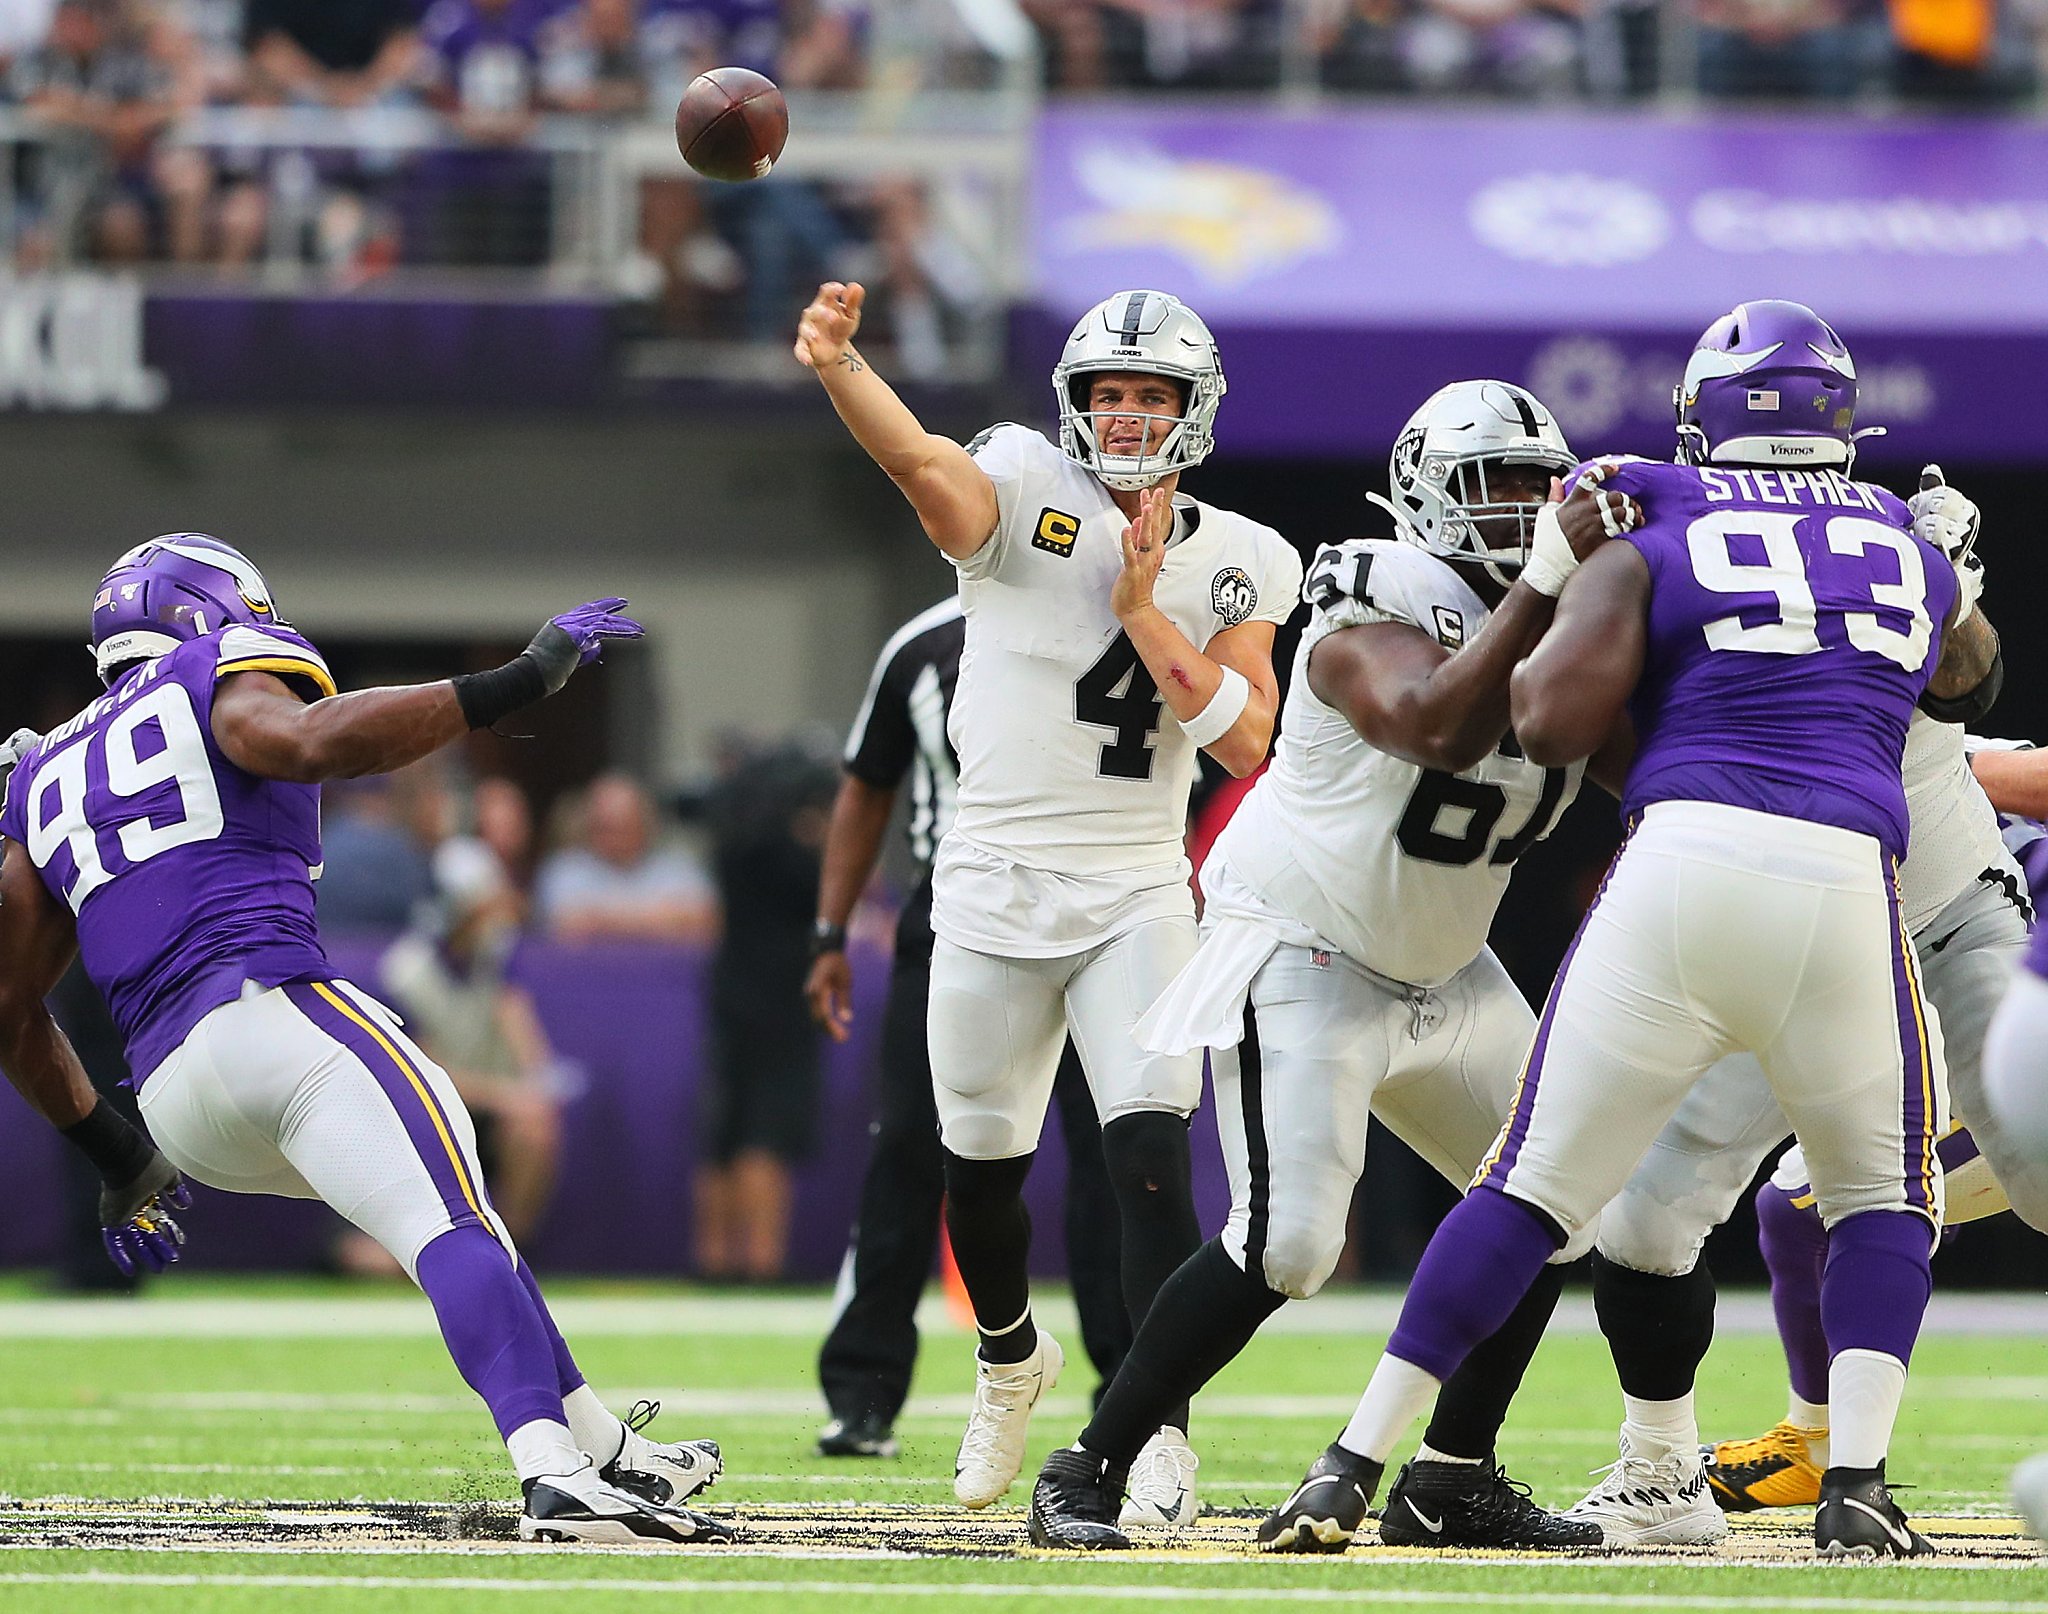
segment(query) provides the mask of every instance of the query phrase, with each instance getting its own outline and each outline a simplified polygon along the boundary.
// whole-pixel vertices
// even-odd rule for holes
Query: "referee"
[[[950,598],[907,622],[882,649],[852,731],[826,840],[807,994],[814,1017],[836,1040],[846,1040],[851,1019],[851,979],[845,925],[876,864],[902,780],[911,775],[908,841],[923,875],[899,918],[881,1049],[881,1098],[858,1216],[840,1280],[840,1303],[819,1358],[820,1380],[832,1418],[817,1438],[824,1455],[895,1457],[899,1447],[892,1428],[908,1392],[919,1341],[913,1316],[932,1268],[941,1216],[944,1174],[925,1031],[933,936],[930,926],[932,856],[954,813],[958,764],[946,731],[966,631],[961,606]],[[1065,1226],[1070,1274],[1086,1350],[1104,1384],[1113,1377],[1132,1339],[1120,1281],[1117,1205],[1103,1163],[1098,1119],[1071,1041],[1061,1061],[1055,1092],[1070,1161]]]

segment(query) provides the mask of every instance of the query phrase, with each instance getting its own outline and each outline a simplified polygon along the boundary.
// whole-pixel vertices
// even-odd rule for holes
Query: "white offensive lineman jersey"
[[[969,449],[996,489],[1000,516],[992,538],[958,566],[967,633],[948,731],[960,763],[956,820],[941,845],[934,874],[934,930],[958,946],[1005,956],[1058,956],[1080,952],[1155,916],[1193,913],[1182,837],[1198,752],[1166,705],[1109,606],[1127,520],[1106,489],[1037,431],[1007,423],[982,434]],[[1252,620],[1280,624],[1292,613],[1301,585],[1302,563],[1277,531],[1178,495],[1175,529],[1154,591],[1157,605],[1199,650],[1226,628]]]
[[[2002,837],[1998,817],[1968,763],[1968,747],[1975,744],[1960,725],[1942,723],[1916,712],[1907,734],[1902,771],[1909,814],[1909,851],[1897,870],[1902,918],[1909,934],[1916,934],[1980,876],[2009,877],[2015,894],[2026,890],[2022,873]]]
[[[1510,737],[1477,767],[1455,775],[1420,767],[1376,749],[1311,689],[1306,669],[1313,649],[1325,636],[1342,628],[1379,622],[1410,623],[1454,651],[1480,630],[1490,612],[1451,564],[1409,542],[1374,538],[1324,547],[1311,565],[1304,591],[1313,611],[1298,650],[1273,762],[1224,829],[1201,873],[1209,909],[1290,923],[1384,978],[1423,987],[1441,984],[1479,956],[1516,859],[1550,831],[1579,788],[1584,765],[1545,770],[1523,759]]]

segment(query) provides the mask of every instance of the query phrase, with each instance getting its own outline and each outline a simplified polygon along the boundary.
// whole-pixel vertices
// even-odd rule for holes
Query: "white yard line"
[[[1161,1586],[1087,1580],[928,1583],[674,1578],[646,1579],[579,1578],[523,1581],[481,1576],[346,1576],[81,1572],[66,1574],[0,1574],[0,1585],[22,1585],[340,1591],[524,1592],[555,1596],[565,1593],[633,1593],[787,1597],[803,1595],[862,1597],[1016,1598],[1085,1596],[1107,1601],[1302,1602],[1437,1607],[1582,1607],[1708,1611],[1753,1614],[1754,1596],[1733,1596],[1516,1591],[1492,1592],[1374,1587],[1267,1587]],[[2020,1614],[2040,1608],[2037,1602],[1814,1596],[1802,1595],[1803,1607],[1855,1614]]]
[[[324,1338],[437,1337],[433,1314],[422,1297],[404,1292],[366,1296],[259,1298],[224,1296],[178,1298],[174,1284],[168,1292],[139,1301],[65,1298],[12,1300],[0,1306],[0,1338]],[[568,1336],[741,1336],[807,1338],[821,1335],[831,1320],[830,1298],[822,1294],[772,1298],[676,1295],[563,1297],[552,1309]],[[1268,1334],[1384,1336],[1396,1318],[1401,1296],[1390,1291],[1329,1293],[1282,1309],[1262,1330]],[[2039,1337],[2048,1334],[2048,1296],[1936,1294],[1923,1332]],[[1716,1324],[1722,1333],[1769,1334],[1774,1327],[1766,1295],[1732,1293],[1721,1298]],[[1598,1331],[1589,1298],[1574,1294],[1560,1307],[1554,1328],[1581,1335]],[[961,1333],[941,1298],[932,1296],[918,1309],[919,1328],[940,1335]],[[1071,1301],[1064,1295],[1047,1295],[1034,1309],[1055,1332],[1075,1328]]]

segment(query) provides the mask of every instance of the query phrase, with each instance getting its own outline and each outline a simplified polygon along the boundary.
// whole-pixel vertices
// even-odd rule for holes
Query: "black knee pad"
[[[1102,1148],[1109,1177],[1120,1200],[1143,1195],[1163,1195],[1179,1201],[1191,1197],[1189,1119],[1163,1112],[1141,1112],[1112,1120],[1102,1129]]]
[[[1609,1344],[1624,1392],[1643,1399],[1672,1401],[1692,1391],[1696,1370],[1712,1343],[1717,1286],[1703,1260],[1685,1275],[1652,1274],[1619,1265],[1596,1254],[1593,1259],[1595,1304],[1600,1327]]]
[[[1014,1201],[1020,1196],[1032,1164],[1033,1155],[994,1160],[976,1160],[963,1158],[948,1150],[944,1154],[944,1176],[946,1191],[956,1208],[970,1210]]]

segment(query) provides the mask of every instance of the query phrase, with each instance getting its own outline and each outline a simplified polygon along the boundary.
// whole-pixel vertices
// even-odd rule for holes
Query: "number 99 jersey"
[[[934,929],[956,945],[1004,956],[1061,956],[1080,952],[1155,916],[1193,913],[1183,839],[1197,754],[1110,608],[1127,520],[1102,484],[1032,429],[1008,423],[983,434],[968,449],[996,488],[999,518],[989,542],[958,565],[966,631],[949,733],[960,763],[956,819],[940,848],[934,874]],[[1254,620],[1280,625],[1293,613],[1300,587],[1301,561],[1277,531],[1179,495],[1173,532],[1153,594],[1158,607],[1200,651],[1223,631]]]
[[[211,731],[211,706],[219,678],[241,671],[269,671],[311,697],[335,693],[325,662],[311,644],[287,629],[235,626],[187,642],[142,666],[26,752],[9,779],[0,834],[24,847],[49,891],[75,913],[81,959],[119,1024],[137,1083],[157,1067],[207,1012],[239,996],[246,979],[267,986],[330,973],[316,933],[312,882],[320,859],[319,787],[259,778],[232,764],[218,749]]]
[[[1516,859],[1550,831],[1579,788],[1584,765],[1548,770],[1524,760],[1510,735],[1480,764],[1457,775],[1420,767],[1375,748],[1311,689],[1306,669],[1313,650],[1329,634],[1356,626],[1390,621],[1417,627],[1454,652],[1481,629],[1490,612],[1451,564],[1413,544],[1389,539],[1351,541],[1319,551],[1304,586],[1313,613],[1300,642],[1273,763],[1249,793],[1203,865],[1202,885],[1210,910],[1293,921],[1324,945],[1387,979],[1424,987],[1440,985],[1479,956]]]

